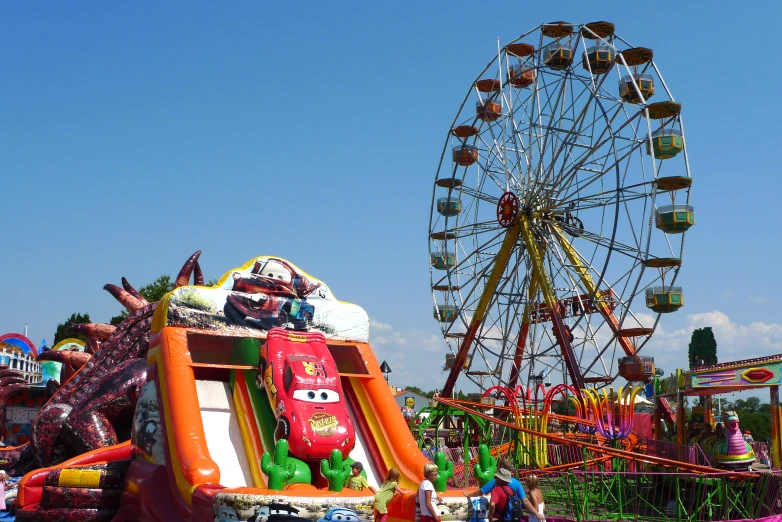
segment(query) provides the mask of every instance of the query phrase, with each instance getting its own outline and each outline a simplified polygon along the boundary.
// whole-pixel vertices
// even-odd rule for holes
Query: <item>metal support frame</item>
[[[557,306],[557,300],[548,275],[543,264],[543,255],[533,234],[528,215],[520,214],[519,219],[520,228],[536,275],[547,306],[549,310],[555,336],[559,344],[562,355],[575,388],[580,394],[585,385],[573,351],[569,336],[566,330]]]
[[[506,268],[519,236],[521,226],[519,221],[509,227],[500,249],[495,259],[495,263],[471,320],[470,324],[456,356],[455,360],[441,393],[445,397],[450,397],[454,389],[457,380],[478,330],[484,319],[501,277]]]
[[[771,432],[772,438],[771,442],[772,464],[772,469],[777,470],[782,469],[782,405],[780,405],[780,385],[770,386]]]

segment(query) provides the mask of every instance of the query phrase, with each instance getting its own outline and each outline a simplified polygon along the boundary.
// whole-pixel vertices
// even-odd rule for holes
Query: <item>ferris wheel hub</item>
[[[519,210],[519,201],[515,193],[508,191],[503,194],[500,198],[497,207],[497,219],[500,225],[505,228],[508,228],[516,222]]]

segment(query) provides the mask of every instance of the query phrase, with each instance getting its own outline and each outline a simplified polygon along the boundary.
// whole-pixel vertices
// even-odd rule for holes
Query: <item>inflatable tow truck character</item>
[[[259,362],[259,374],[264,376],[255,382],[265,390],[277,419],[275,440],[287,439],[291,455],[309,461],[328,459],[332,450],[337,448],[346,459],[355,444],[354,428],[347,410],[336,364],[326,344],[324,335],[319,332],[303,333],[274,328],[269,331],[267,342],[260,347]]]
[[[315,311],[314,306],[308,303],[306,298],[321,287],[321,283],[313,283],[305,276],[296,271],[290,263],[280,259],[273,258],[265,259],[261,258],[256,261],[250,273],[233,272],[232,277],[233,281],[232,292],[227,298],[224,308],[225,315],[232,323],[241,324],[249,320],[257,321],[265,329],[286,326],[291,320],[296,329],[308,329],[312,324]]]

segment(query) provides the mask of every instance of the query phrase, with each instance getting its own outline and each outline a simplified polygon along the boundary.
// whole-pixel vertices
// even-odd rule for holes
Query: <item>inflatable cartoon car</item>
[[[355,444],[355,434],[352,422],[348,413],[336,364],[325,342],[325,338],[321,332],[294,332],[276,328],[269,331],[267,341],[260,349],[258,386],[265,390],[277,419],[275,440],[288,439],[290,453],[304,460],[315,461],[329,457],[333,449],[339,449],[346,459]]]
[[[309,519],[298,516],[299,510],[291,505],[272,502],[272,503],[257,508],[254,515],[248,519],[248,522],[311,522]]]
[[[337,507],[328,510],[322,518],[317,521],[319,522],[359,522],[359,517],[354,510],[345,508]]]
[[[294,327],[298,329],[306,329],[311,326],[314,315],[314,307],[304,299],[320,287],[320,283],[311,283],[309,279],[295,271],[289,263],[278,259],[270,259],[263,261],[258,260],[249,274],[234,272],[232,276],[233,280],[232,293],[227,297],[224,312],[229,321],[239,324],[248,319],[258,321],[265,330],[277,326],[284,326],[290,321],[294,321]]]
[[[284,326],[292,319],[296,329],[306,329],[311,326],[314,315],[314,307],[302,299],[282,297],[260,293],[248,294],[233,293],[227,296],[224,311],[225,315],[231,322],[240,324],[249,318],[259,321],[262,328],[267,329],[277,326]]]
[[[470,522],[488,522],[488,503],[487,499],[483,497],[474,498],[469,506],[468,505],[469,510],[468,514]]]

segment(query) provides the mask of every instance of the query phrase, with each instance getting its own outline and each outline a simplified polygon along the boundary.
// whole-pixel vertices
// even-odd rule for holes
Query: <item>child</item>
[[[525,478],[525,485],[527,489],[527,494],[530,502],[535,510],[541,515],[543,516],[545,505],[542,493],[539,487],[539,482],[537,477],[534,473]],[[529,522],[545,522],[545,518],[530,514],[529,518]]]
[[[363,469],[363,464],[360,462],[354,462],[351,466],[351,474],[346,481],[346,486],[350,489],[361,491],[368,488],[373,494],[377,492],[373,487],[369,485],[365,477],[360,474]]]
[[[442,522],[438,513],[436,502],[443,502],[441,498],[436,496],[433,481],[437,478],[438,469],[437,465],[429,463],[424,466],[423,473],[425,478],[421,484],[418,491],[418,503],[420,507],[421,515],[420,522]]]
[[[402,493],[398,485],[401,475],[400,471],[395,468],[391,468],[388,472],[386,479],[380,487],[375,496],[376,522],[385,522],[387,517],[387,505],[396,493]]]

